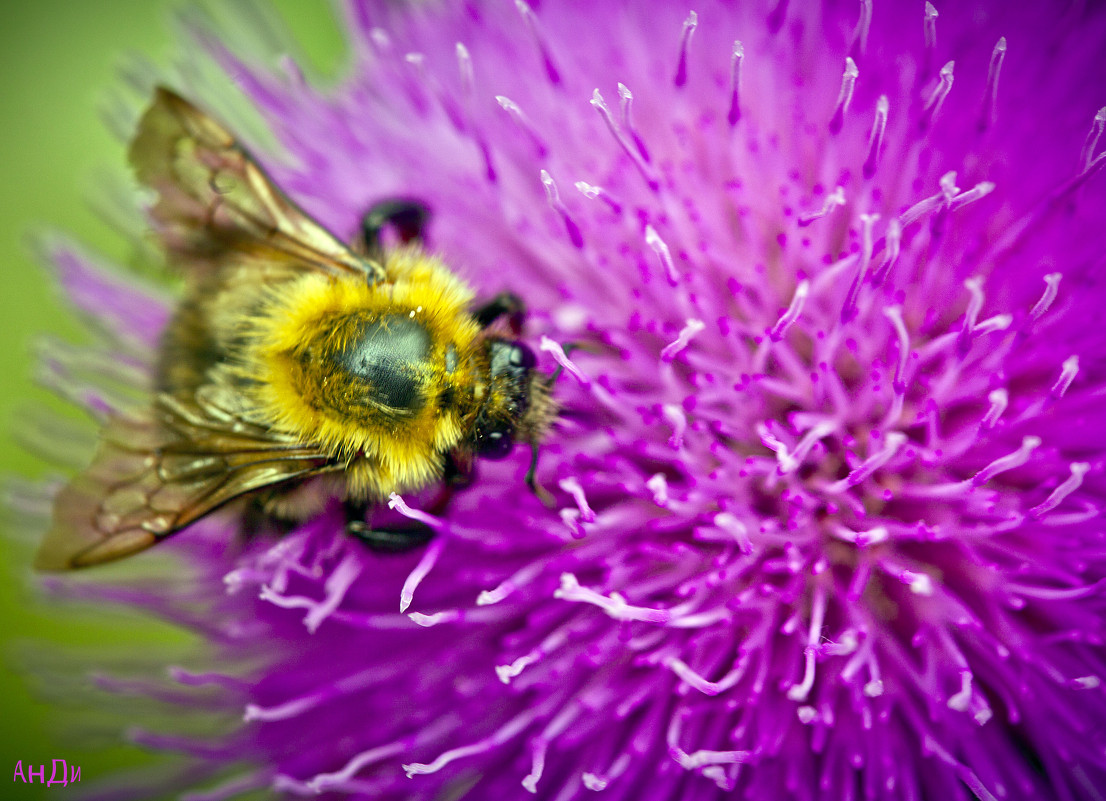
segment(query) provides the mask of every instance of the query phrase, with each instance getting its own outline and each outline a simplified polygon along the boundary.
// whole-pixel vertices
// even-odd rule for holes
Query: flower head
[[[1106,40],[1106,14],[1049,4],[930,4],[698,2],[693,13],[664,2],[526,2],[458,5],[350,3],[348,21],[356,62],[332,92],[252,68],[220,43],[208,44],[271,125],[284,152],[260,155],[278,184],[330,229],[348,236],[374,199],[415,196],[434,210],[429,244],[485,295],[511,288],[531,309],[527,330],[558,379],[561,421],[542,452],[538,476],[556,495],[554,511],[524,490],[527,454],[481,467],[479,480],[437,517],[419,510],[416,498],[392,498],[394,511],[430,524],[437,536],[418,552],[382,556],[345,537],[336,505],[282,538],[231,550],[233,519],[207,519],[176,540],[200,573],[181,593],[207,598],[203,615],[225,668],[173,674],[181,684],[217,684],[246,722],[215,744],[140,733],[143,742],[183,748],[217,764],[245,764],[213,798],[260,785],[295,796],[327,791],[365,798],[518,797],[520,788],[553,800],[601,790],[615,798],[880,799],[1096,798],[1106,784],[1105,534],[1102,510],[1104,345],[1094,314],[1103,301],[1101,228],[1106,219],[1103,89],[1093,81]],[[112,318],[125,289],[72,258],[62,277],[76,301]],[[118,317],[150,349],[165,314],[128,303]],[[170,594],[155,605],[171,614],[184,602]]]

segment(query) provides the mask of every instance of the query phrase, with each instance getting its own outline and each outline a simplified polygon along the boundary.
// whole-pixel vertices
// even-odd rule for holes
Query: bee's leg
[[[443,478],[443,497],[436,499],[433,505],[436,510],[440,511],[448,501],[453,491],[465,489],[471,485],[475,477],[476,466],[471,453],[459,451],[455,452],[449,452],[445,455]]]
[[[530,465],[525,477],[525,481],[530,490],[546,508],[553,509],[556,505],[556,501],[553,495],[538,481],[536,476],[540,451],[537,443],[531,443],[531,460]]]
[[[540,448],[538,442],[531,442],[531,461],[525,477],[526,483],[535,496],[548,508],[554,508],[556,502],[554,496],[537,481],[537,470],[540,452]],[[550,388],[556,383],[563,373],[565,369],[563,365],[559,365],[549,379]],[[567,355],[580,346],[573,343],[566,343],[561,350]]]
[[[427,543],[434,535],[433,529],[425,525],[414,522],[410,527],[398,528],[371,528],[365,520],[369,505],[363,502],[345,502],[346,522],[346,533],[364,543],[374,551],[400,552],[416,548]]]
[[[516,336],[520,333],[526,312],[524,303],[518,296],[510,292],[501,292],[489,301],[478,307],[473,312],[473,316],[481,328],[486,328],[500,318],[507,317],[510,329]]]
[[[403,244],[422,240],[425,229],[430,216],[430,208],[420,201],[407,198],[393,198],[378,202],[371,207],[363,217],[361,233],[365,250],[371,255],[380,254],[383,250],[382,234],[386,227],[391,227]]]
[[[250,542],[260,535],[267,527],[270,518],[265,512],[263,504],[258,497],[254,496],[246,500],[246,505],[242,513],[240,529],[240,533],[243,540]]]

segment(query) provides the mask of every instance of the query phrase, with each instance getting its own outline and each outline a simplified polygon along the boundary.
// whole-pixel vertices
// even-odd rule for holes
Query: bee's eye
[[[528,370],[533,368],[536,364],[536,358],[533,352],[528,346],[518,343],[513,343],[510,349],[509,356],[509,362],[512,367],[521,368]]]
[[[495,429],[479,437],[477,444],[477,451],[481,457],[491,460],[500,460],[508,456],[513,447],[513,441],[510,431],[506,429]]]
[[[532,350],[526,344],[501,340],[492,340],[489,345],[491,376],[496,377],[504,377],[513,381],[523,381],[536,365],[537,360]]]

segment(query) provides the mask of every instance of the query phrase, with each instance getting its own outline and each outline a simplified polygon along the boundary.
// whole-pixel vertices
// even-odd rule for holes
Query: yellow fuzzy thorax
[[[244,382],[255,415],[272,428],[303,442],[318,444],[327,454],[345,462],[350,497],[383,499],[392,491],[406,491],[424,486],[441,477],[443,455],[459,443],[463,431],[462,404],[440,402],[444,392],[455,399],[472,397],[477,379],[476,360],[481,331],[468,309],[474,293],[437,258],[412,247],[389,252],[384,265],[387,279],[370,286],[363,276],[307,273],[267,289],[259,313],[252,315],[246,335],[246,355],[237,371]],[[327,367],[327,359],[307,358],[304,353],[336,353],[349,344],[344,321],[392,319],[409,318],[426,329],[430,339],[430,352],[420,379],[427,394],[420,409],[410,413],[394,413],[385,408],[336,409],[317,400],[345,374]],[[447,349],[458,364],[451,371],[446,368]]]

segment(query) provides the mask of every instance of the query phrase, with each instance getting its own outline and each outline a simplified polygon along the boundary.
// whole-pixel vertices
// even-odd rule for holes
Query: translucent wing
[[[55,501],[53,521],[35,560],[38,570],[67,570],[114,560],[138,552],[171,535],[230,500],[258,489],[341,469],[338,464],[316,449],[279,438],[271,433],[247,424],[216,419],[201,407],[161,396],[150,411],[135,417],[116,417],[104,430],[99,449],[91,466],[61,491]]]
[[[152,103],[143,116],[129,150],[129,158],[141,183],[158,193],[152,212],[159,232],[172,258],[190,270],[236,258],[266,265],[365,274],[372,283],[384,277],[381,265],[356,255],[285,196],[248,153],[225,128],[183,98],[160,86]]]

